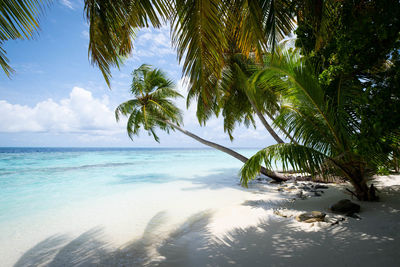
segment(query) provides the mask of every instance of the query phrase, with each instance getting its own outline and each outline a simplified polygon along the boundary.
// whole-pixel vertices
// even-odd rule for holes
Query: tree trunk
[[[169,121],[163,121],[175,129],[190,137],[203,144],[221,151],[224,152],[245,163],[248,161],[248,158],[238,153],[233,150],[215,143],[206,140],[174,124]],[[263,167],[262,166],[260,172],[265,175],[278,182],[280,182],[285,181],[289,179],[288,177],[268,170]]]
[[[363,176],[359,176],[357,175],[351,177],[350,183],[353,185],[355,192],[352,192],[358,200],[363,201],[377,201],[380,199],[379,198],[376,194],[376,189],[374,185],[372,183],[370,187],[368,187],[366,180]]]
[[[249,96],[248,99],[257,115],[264,126],[271,135],[276,141],[278,143],[284,143],[284,142],[277,134],[274,130],[268,123],[261,112],[259,110],[252,99]]]
[[[393,160],[394,170],[397,174],[398,173],[400,172],[400,161],[398,157],[398,153],[395,152],[397,151],[393,151]]]

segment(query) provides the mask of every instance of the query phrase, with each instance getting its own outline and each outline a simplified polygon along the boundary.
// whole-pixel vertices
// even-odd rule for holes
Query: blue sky
[[[0,72],[0,146],[92,146],[175,147],[200,147],[200,144],[178,132],[168,135],[160,132],[160,145],[144,132],[132,142],[126,134],[124,122],[116,123],[114,116],[114,109],[120,103],[129,99],[130,72],[144,63],[163,69],[176,84],[182,94],[186,96],[186,91],[175,51],[170,46],[169,29],[166,25],[160,29],[145,29],[140,31],[134,42],[135,50],[120,70],[113,70],[112,89],[107,87],[99,70],[88,62],[88,26],[83,15],[83,0],[62,0],[54,2],[41,19],[41,30],[34,40],[14,41],[6,43],[5,47],[12,66],[17,72],[10,79]],[[240,127],[233,133],[236,138],[232,143],[224,132],[221,118],[213,118],[207,123],[207,127],[200,127],[196,121],[194,105],[186,111],[185,100],[181,100],[177,103],[185,112],[184,120],[185,128],[206,139],[232,147],[262,147],[275,143],[265,129],[259,126],[257,129]]]

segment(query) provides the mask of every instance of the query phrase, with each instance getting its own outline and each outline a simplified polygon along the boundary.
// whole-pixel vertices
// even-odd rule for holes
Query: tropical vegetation
[[[274,59],[262,70],[253,75],[251,82],[257,84],[261,87],[274,88],[280,93],[282,97],[279,114],[273,122],[291,133],[297,143],[278,144],[266,147],[251,158],[244,166],[242,170],[242,180],[244,184],[256,176],[256,172],[263,162],[269,170],[276,161],[282,162],[284,169],[292,168],[298,172],[306,172],[319,177],[339,176],[343,177],[351,183],[355,190],[353,194],[361,200],[377,200],[374,185],[367,187],[367,179],[378,167],[387,164],[390,157],[388,153],[388,141],[398,143],[400,136],[398,128],[388,129],[382,137],[372,142],[364,142],[362,129],[364,122],[357,112],[360,106],[357,88],[336,88],[336,94],[331,96],[326,92],[326,88],[316,78],[315,69],[304,63],[304,59],[297,53],[286,52],[282,54],[276,54]]]
[[[182,128],[182,112],[174,102],[175,99],[183,96],[176,90],[173,82],[167,78],[165,73],[158,69],[154,69],[150,66],[144,64],[132,72],[132,81],[130,93],[135,97],[119,105],[115,111],[116,121],[120,120],[120,115],[127,116],[127,133],[132,140],[135,135],[139,135],[141,129],[145,130],[148,134],[153,136],[158,143],[160,139],[156,133],[157,129],[168,132],[177,130],[203,144],[221,151],[228,154],[245,163],[249,159],[233,150],[202,138]],[[268,171],[264,168],[258,168],[263,174],[268,175],[277,180],[282,180],[283,177]]]
[[[400,2],[396,0],[353,0],[349,1],[327,0],[235,0],[231,1],[215,0],[146,0],[142,1],[110,0],[85,0],[85,13],[90,27],[89,60],[100,69],[109,86],[112,68],[121,66],[133,49],[134,36],[140,28],[152,26],[157,28],[166,23],[171,26],[171,39],[183,68],[183,75],[188,77],[188,103],[196,103],[198,120],[203,126],[212,115],[223,115],[225,131],[232,139],[235,126],[242,123],[247,126],[255,125],[255,117],[259,118],[264,126],[278,143],[263,149],[246,162],[241,173],[244,185],[257,174],[263,162],[268,169],[274,160],[281,160],[286,169],[293,168],[298,171],[322,177],[341,175],[355,186],[353,194],[361,200],[376,200],[374,187],[366,184],[368,177],[374,173],[387,173],[393,169],[399,169],[400,95]],[[132,91],[137,100],[120,107],[120,114],[132,116],[131,134],[136,134],[140,125],[156,138],[154,131],[155,126],[164,130],[180,129],[180,114],[167,99],[179,96],[170,91],[161,100],[153,87],[143,95]],[[25,30],[30,33],[37,29],[33,20],[38,13],[33,11],[42,1],[6,1],[1,5],[0,38],[1,44],[10,39],[21,38]],[[295,45],[291,51],[280,51],[278,43],[294,33]],[[5,73],[10,73],[3,49],[0,59]],[[158,105],[150,101],[153,97],[157,100]]]

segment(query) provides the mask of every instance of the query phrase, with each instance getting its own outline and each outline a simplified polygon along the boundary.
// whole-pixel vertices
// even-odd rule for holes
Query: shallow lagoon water
[[[156,184],[165,183],[181,180],[190,180],[200,176],[208,175],[226,169],[235,168],[239,169],[243,163],[228,155],[212,149],[188,149],[122,148],[0,148],[0,224],[12,220],[25,216],[42,212],[87,200],[136,190]],[[240,153],[248,156],[257,151],[254,149],[238,149]]]
[[[72,240],[78,236],[94,229],[101,229],[109,245],[118,247],[140,236],[154,216],[164,213],[168,220],[158,223],[161,232],[166,233],[194,214],[212,210],[220,214],[219,218],[229,221],[216,225],[225,226],[243,224],[237,217],[237,207],[247,200],[258,197],[250,190],[240,187],[238,173],[243,163],[232,157],[217,150],[198,148],[192,149],[85,148],[2,148],[0,155],[0,248],[0,262],[6,266],[11,266],[30,255],[30,249],[40,246],[44,240],[62,235]],[[255,224],[261,212],[248,207],[243,207],[242,214],[248,214],[241,219]],[[258,150],[255,149],[237,149],[239,153],[250,156]],[[37,259],[33,257],[33,265]]]

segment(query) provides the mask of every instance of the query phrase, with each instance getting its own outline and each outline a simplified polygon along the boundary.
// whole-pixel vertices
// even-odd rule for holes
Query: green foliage
[[[350,87],[345,90],[337,88],[336,94],[331,96],[325,89],[316,77],[313,67],[308,65],[298,54],[289,52],[281,54],[277,54],[264,69],[254,75],[252,83],[256,84],[262,79],[265,87],[269,86],[279,91],[282,97],[282,103],[280,112],[274,123],[285,129],[291,134],[298,144],[282,144],[270,146],[262,150],[252,157],[243,167],[241,173],[242,183],[246,185],[249,180],[255,177],[263,162],[267,168],[272,168],[272,161],[281,161],[284,170],[293,169],[297,171],[323,176],[339,175],[344,177],[351,182],[356,183],[364,179],[368,171],[388,162],[389,156],[385,150],[387,141],[379,136],[375,138],[374,142],[364,142],[362,138],[364,134],[361,130],[364,124],[361,116],[357,112],[359,97]],[[386,134],[393,144],[398,145],[400,136],[396,129],[391,129]]]
[[[139,134],[142,128],[158,142],[159,138],[155,132],[157,127],[165,131],[174,130],[169,123],[174,123],[178,125],[182,122],[182,113],[172,100],[178,97],[182,97],[174,88],[173,82],[167,78],[165,74],[160,69],[154,69],[148,65],[142,65],[132,73],[131,93],[134,97],[134,99],[129,100],[119,105],[115,111],[117,122],[121,115],[128,117],[127,126],[127,133],[132,140],[134,136]]]
[[[244,165],[241,170],[241,182],[246,188],[249,181],[258,175],[263,163],[267,169],[273,169],[278,162],[283,164],[283,171],[292,170],[296,172],[309,173],[313,175],[320,174],[325,175],[328,166],[334,164],[328,156],[316,150],[306,146],[295,144],[289,144],[286,143],[280,144],[273,145],[261,150],[251,157]]]
[[[379,175],[390,175],[390,170],[385,166],[380,166],[379,168],[378,166],[377,173]]]
[[[90,38],[89,45],[89,58],[92,64],[97,65],[101,71],[106,82],[110,87],[111,68],[115,67],[119,68],[125,58],[129,56],[133,48],[132,37],[133,39],[138,28],[148,27],[150,24],[158,28],[168,15],[169,6],[168,1],[156,1],[146,0],[136,1],[114,0],[85,0],[85,13],[89,26],[89,34]]]
[[[384,145],[379,148],[389,154],[398,149],[398,143],[394,142],[390,136],[392,132],[400,132],[400,81],[399,77],[400,69],[399,53],[400,45],[400,2],[393,0],[381,0],[371,1],[356,0],[352,1],[325,1],[319,17],[313,12],[302,11],[304,16],[299,20],[299,26],[296,31],[298,38],[296,44],[306,56],[307,61],[317,66],[316,71],[319,81],[324,87],[325,93],[335,101],[334,95],[343,90],[358,96],[350,98],[352,103],[345,98],[341,100],[351,107],[352,112],[351,116],[360,121],[357,152],[361,154],[369,153],[364,148],[373,143],[379,142]]]
[[[158,28],[163,22],[170,22],[172,43],[177,50],[179,61],[183,63],[183,74],[189,77],[189,89],[188,104],[192,99],[201,98],[197,103],[199,112],[197,114],[201,123],[207,120],[211,115],[216,103],[215,94],[216,83],[219,79],[223,68],[223,60],[224,54],[228,49],[228,40],[234,36],[241,53],[247,56],[251,53],[255,53],[260,60],[263,53],[272,47],[287,34],[291,32],[295,26],[293,18],[293,2],[288,0],[249,1],[245,0],[225,1],[197,0],[151,1],[97,0],[85,0],[86,16],[90,26],[90,35],[89,52],[92,63],[99,66],[108,85],[111,74],[111,68],[120,66],[125,58],[132,51],[133,47],[131,42],[136,30],[151,25]]]
[[[39,29],[39,18],[44,8],[50,1],[46,0],[26,0],[22,1],[8,0],[0,0],[0,65],[8,77],[14,71],[8,64],[9,61],[6,55],[6,50],[2,47],[5,41],[9,40],[24,39],[30,39]]]
[[[229,54],[229,57],[226,58],[226,62],[222,72],[221,79],[219,83],[218,92],[220,94],[218,104],[218,108],[221,109],[221,113],[224,119],[224,129],[229,135],[231,140],[233,140],[233,132],[236,126],[237,125],[244,124],[247,128],[252,124],[255,128],[254,111],[251,104],[248,99],[250,97],[248,94],[249,88],[248,79],[257,68],[251,60],[246,59],[243,55],[237,54]]]

